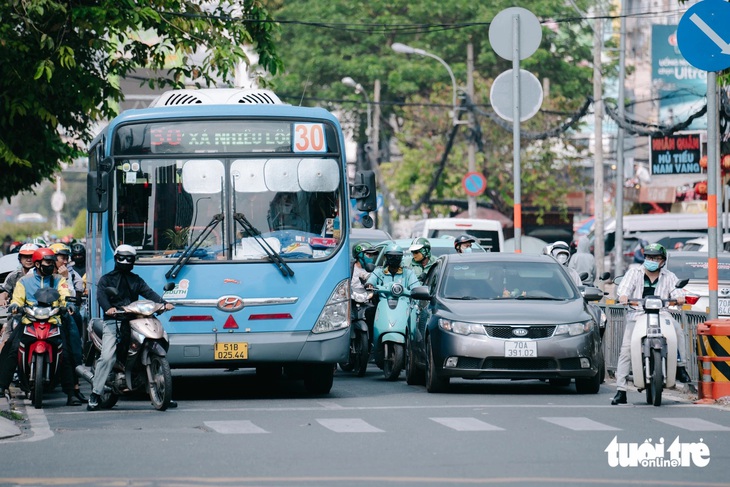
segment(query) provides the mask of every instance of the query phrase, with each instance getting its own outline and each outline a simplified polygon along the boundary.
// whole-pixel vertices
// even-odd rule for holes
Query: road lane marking
[[[429,419],[457,431],[503,431],[504,429],[500,427],[487,423],[475,418],[465,417],[433,417]]]
[[[620,431],[621,429],[598,422],[585,417],[541,417],[540,419],[574,431]]]
[[[654,418],[655,420],[674,426],[691,431],[730,431],[730,427],[725,426],[698,418],[691,418],[688,417],[684,418]]]
[[[356,418],[324,418],[315,420],[329,430],[340,433],[369,433],[384,432],[384,431],[371,425],[362,419]]]
[[[204,425],[221,434],[256,434],[269,433],[269,432],[257,426],[250,421],[246,420],[239,420],[235,421],[205,421]]]
[[[24,400],[25,406],[25,411],[31,426],[31,437],[18,440],[24,442],[32,442],[45,440],[54,436],[54,434],[50,427],[46,416],[42,409],[37,409],[31,404],[30,400]]]

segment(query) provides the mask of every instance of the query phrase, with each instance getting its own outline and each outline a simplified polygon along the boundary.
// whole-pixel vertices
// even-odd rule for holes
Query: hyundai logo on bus
[[[219,299],[217,303],[217,308],[222,311],[229,312],[234,312],[243,309],[244,305],[243,299],[237,296],[224,296]]]

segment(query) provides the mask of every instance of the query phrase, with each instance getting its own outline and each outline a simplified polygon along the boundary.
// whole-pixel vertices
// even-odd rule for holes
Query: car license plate
[[[718,299],[718,315],[730,315],[730,299],[726,298],[720,298],[722,299]]]
[[[242,342],[234,342],[232,343],[215,343],[214,352],[214,360],[244,360],[248,359],[248,343]]]
[[[505,341],[504,357],[537,357],[537,344],[532,341]]]

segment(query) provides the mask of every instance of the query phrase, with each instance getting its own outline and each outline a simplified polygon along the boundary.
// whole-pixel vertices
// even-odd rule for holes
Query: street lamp
[[[407,54],[415,54],[432,58],[440,62],[446,69],[451,79],[453,92],[452,101],[453,110],[452,114],[453,124],[456,125],[465,123],[469,123],[466,121],[460,121],[457,117],[457,87],[455,77],[451,68],[443,59],[422,49],[415,48],[401,43],[393,43],[391,46],[392,50],[398,53]]]
[[[345,85],[354,88],[356,93],[361,94],[365,97],[367,113],[367,122],[366,135],[368,139],[368,146],[366,149],[370,161],[371,169],[374,168],[377,163],[377,154],[376,149],[373,145],[372,136],[371,105],[369,97],[367,93],[364,89],[361,84],[356,82],[352,77],[345,77],[340,81]]]

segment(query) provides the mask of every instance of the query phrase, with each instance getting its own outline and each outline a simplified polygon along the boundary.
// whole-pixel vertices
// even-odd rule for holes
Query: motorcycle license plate
[[[248,359],[248,343],[242,342],[234,342],[232,343],[215,343],[214,350],[214,360],[244,360]]]
[[[530,341],[505,341],[504,356],[507,357],[537,357],[537,343]]]
[[[720,298],[722,299],[718,299],[718,314],[721,315],[730,315],[730,299],[724,298]]]

